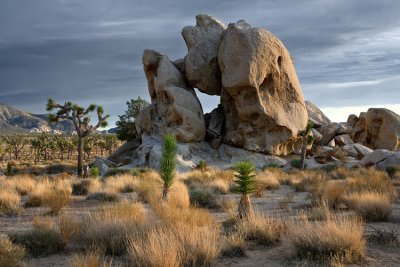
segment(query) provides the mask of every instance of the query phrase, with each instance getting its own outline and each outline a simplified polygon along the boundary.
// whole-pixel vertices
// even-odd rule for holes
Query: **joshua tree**
[[[166,134],[164,137],[162,146],[161,151],[162,153],[160,161],[160,175],[162,180],[164,184],[163,187],[163,191],[162,200],[167,201],[169,196],[169,192],[171,187],[175,180],[177,162],[176,155],[177,145],[175,136],[171,134]]]
[[[54,114],[50,114],[48,119],[52,122],[56,122],[61,119],[67,119],[72,121],[74,125],[78,138],[78,144],[77,148],[78,156],[78,176],[83,176],[83,147],[84,138],[88,136],[100,127],[107,127],[107,121],[109,115],[103,116],[104,111],[102,107],[92,104],[88,107],[86,109],[82,107],[71,102],[65,102],[64,105],[60,105],[50,98],[47,104],[47,111],[52,111],[56,109],[58,111]],[[96,111],[98,119],[98,123],[94,126],[90,124],[90,117],[89,113],[93,112]]]
[[[18,134],[14,135],[7,135],[3,136],[3,139],[5,143],[7,148],[5,148],[9,151],[10,155],[13,154],[15,159],[18,160],[20,155],[22,151],[25,146],[29,141],[25,136]],[[11,155],[10,158],[11,160]]]
[[[302,137],[302,144],[301,159],[300,164],[301,170],[304,170],[305,168],[305,161],[307,150],[307,146],[313,142],[313,136],[310,135],[313,128],[314,128],[314,124],[313,122],[309,120],[306,126],[305,130],[301,131],[298,135]]]
[[[254,164],[248,161],[243,162],[238,162],[235,167],[236,174],[235,175],[236,179],[235,181],[236,185],[235,190],[238,193],[242,194],[239,205],[238,210],[240,220],[241,219],[246,218],[252,216],[253,212],[252,210],[250,198],[250,194],[255,191],[254,170],[255,172]]]

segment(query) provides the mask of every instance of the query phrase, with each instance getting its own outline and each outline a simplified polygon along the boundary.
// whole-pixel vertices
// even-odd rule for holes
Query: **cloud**
[[[112,114],[113,121],[124,112],[126,100],[139,96],[148,99],[147,86],[141,63],[142,50],[148,48],[158,50],[173,59],[182,58],[187,51],[180,31],[186,25],[195,25],[195,14],[204,13],[214,15],[226,24],[245,18],[253,26],[266,28],[282,39],[294,59],[305,97],[323,108],[334,108],[352,106],[397,104],[400,94],[397,86],[400,80],[400,18],[398,14],[400,2],[395,0],[375,1],[322,0],[294,1],[289,0],[253,1],[249,2],[228,0],[217,1],[209,0],[200,1],[122,0],[117,1],[107,0],[21,0],[17,1],[0,1],[0,80],[0,102],[6,102],[36,113],[44,112],[45,98],[52,96],[62,101],[67,99],[81,103],[103,103],[106,110]],[[217,106],[218,98],[197,93],[206,112]]]

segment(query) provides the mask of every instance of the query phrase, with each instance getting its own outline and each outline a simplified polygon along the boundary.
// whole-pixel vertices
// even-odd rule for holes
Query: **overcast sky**
[[[346,120],[349,112],[359,112],[373,106],[388,107],[400,114],[400,0],[273,0],[269,1],[199,0],[36,0],[0,0],[0,101],[34,113],[45,113],[45,100],[51,96],[60,102],[70,100],[85,105],[94,102],[103,105],[106,112],[112,115],[112,124],[126,109],[125,101],[139,96],[148,99],[147,85],[141,63],[141,54],[145,48],[154,49],[169,56],[172,60],[184,57],[187,51],[181,32],[183,26],[195,24],[195,15],[204,13],[215,16],[226,24],[244,19],[253,26],[266,28],[281,39],[293,57],[305,98],[318,105],[334,120]],[[218,97],[208,97],[202,94],[198,95],[206,112],[218,105]]]

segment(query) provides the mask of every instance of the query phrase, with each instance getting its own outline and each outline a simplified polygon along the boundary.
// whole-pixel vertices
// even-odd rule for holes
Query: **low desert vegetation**
[[[94,252],[90,252],[86,254],[78,254],[73,256],[71,262],[71,266],[74,267],[110,267],[112,266],[112,262],[108,260],[103,259],[103,257],[99,255],[99,253]]]
[[[355,211],[358,214],[366,221],[375,221],[386,220],[392,210],[390,198],[388,195],[382,193],[374,192],[370,192],[356,192],[350,193],[344,196],[344,201],[348,207]]]
[[[24,258],[25,258],[27,254],[25,249],[23,246],[12,243],[8,237],[1,236],[0,239],[0,267],[15,266],[19,266]]]
[[[326,220],[320,221],[311,221],[304,216],[299,222],[293,222],[288,225],[288,232],[287,237],[294,250],[294,256],[299,258],[325,263],[343,263],[350,264],[359,262],[364,259],[365,253],[365,248],[364,229],[361,220],[352,216],[330,214]]]
[[[17,192],[12,190],[0,189],[0,214],[17,214],[20,210],[20,196]]]

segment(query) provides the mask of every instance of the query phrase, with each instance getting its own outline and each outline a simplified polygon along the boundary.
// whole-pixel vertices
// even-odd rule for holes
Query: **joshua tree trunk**
[[[83,177],[83,160],[82,155],[83,157],[83,138],[80,136],[78,136],[78,175],[79,177]]]
[[[239,205],[238,211],[239,215],[239,219],[242,219],[250,217],[253,215],[253,212],[250,200],[249,194],[242,194]]]
[[[169,188],[168,188],[164,186],[162,193],[162,200],[163,202],[167,202],[169,198]]]
[[[301,155],[301,170],[304,170],[305,168],[305,161],[307,149],[308,144],[307,139],[307,137],[303,137],[303,141]]]

